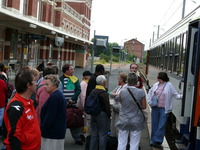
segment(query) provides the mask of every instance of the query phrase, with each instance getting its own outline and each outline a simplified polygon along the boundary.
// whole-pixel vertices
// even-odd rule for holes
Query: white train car
[[[172,112],[176,119],[174,123],[179,131],[187,141],[183,140],[177,143],[177,147],[184,146],[184,149],[191,150],[200,150],[200,6],[199,6],[189,14],[183,19],[166,32],[158,39],[154,42],[150,48],[148,59],[149,57],[149,64],[154,66],[167,72],[170,77],[171,81],[177,90],[181,93],[183,93],[183,97],[182,101],[175,100],[174,107]]]

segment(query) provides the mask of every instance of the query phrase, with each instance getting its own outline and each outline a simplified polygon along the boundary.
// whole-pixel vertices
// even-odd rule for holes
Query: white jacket
[[[183,98],[182,97],[182,95],[177,92],[174,87],[170,82],[167,82],[163,92],[165,92],[165,113],[168,113],[172,111],[173,104],[174,98],[179,99]],[[147,100],[148,104],[150,104],[151,106],[152,100],[151,102],[152,96],[153,96],[155,91],[157,90],[159,82],[155,83],[151,89],[150,89],[148,93]]]

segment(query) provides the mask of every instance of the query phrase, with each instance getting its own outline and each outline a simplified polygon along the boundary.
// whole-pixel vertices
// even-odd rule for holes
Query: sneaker
[[[85,137],[82,133],[80,136],[82,142],[85,142]]]
[[[75,143],[75,144],[82,145],[83,145],[83,142],[82,141],[78,141],[76,142]]]
[[[160,149],[163,149],[162,145],[158,143],[156,143],[152,145],[154,146],[153,147]]]

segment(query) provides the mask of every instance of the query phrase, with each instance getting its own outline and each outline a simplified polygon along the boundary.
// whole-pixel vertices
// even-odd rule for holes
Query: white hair
[[[107,80],[105,76],[103,75],[99,75],[96,79],[97,85],[103,85]]]

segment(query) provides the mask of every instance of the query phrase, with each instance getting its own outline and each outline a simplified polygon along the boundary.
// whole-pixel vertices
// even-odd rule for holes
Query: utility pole
[[[159,36],[160,25],[158,25],[157,38],[158,40]]]
[[[95,41],[96,43],[95,39],[96,40],[95,36],[96,30],[94,30],[94,38],[92,52],[92,56],[91,67],[91,71],[93,74],[94,61],[94,56],[95,46]]]
[[[182,20],[184,18],[185,14],[185,10],[186,0],[183,0],[183,4],[182,15]]]

